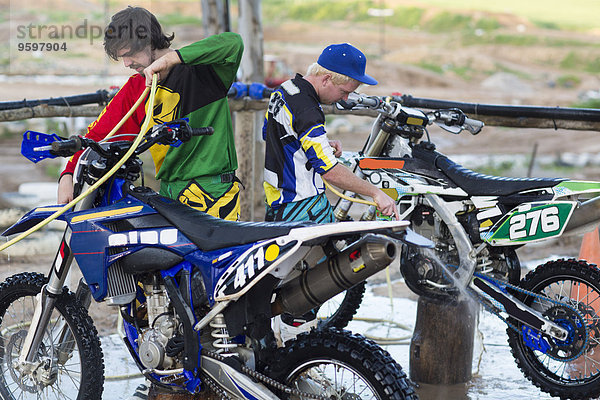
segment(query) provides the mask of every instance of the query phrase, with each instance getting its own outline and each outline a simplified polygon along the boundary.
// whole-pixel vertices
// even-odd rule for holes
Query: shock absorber
[[[477,267],[476,267],[481,273],[485,273],[489,272],[493,270],[494,269],[490,267],[493,263],[489,256],[489,254],[486,249],[486,251],[480,253],[477,258]]]
[[[231,342],[232,338],[229,334],[226,326],[224,317],[222,313],[215,316],[210,322],[209,324],[212,329],[211,336],[216,339],[212,343],[214,348],[216,352],[222,355],[231,354],[230,350],[237,347],[237,344]]]

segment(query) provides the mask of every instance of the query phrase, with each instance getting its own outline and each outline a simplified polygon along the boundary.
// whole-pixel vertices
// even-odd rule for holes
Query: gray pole
[[[262,185],[264,162],[264,145],[261,135],[261,129],[264,112],[235,112],[235,137],[238,160],[238,175],[245,187],[241,197],[241,214],[243,220],[252,220],[259,219],[259,215],[255,215],[255,209],[263,203],[264,195]],[[239,30],[244,42],[245,47],[241,65],[242,72],[241,81],[247,83],[264,81],[263,54],[263,36],[261,20],[261,0],[239,0]]]

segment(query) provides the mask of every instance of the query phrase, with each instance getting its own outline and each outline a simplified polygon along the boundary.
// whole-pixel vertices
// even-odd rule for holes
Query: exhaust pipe
[[[600,196],[597,196],[580,204],[573,212],[571,217],[567,224],[563,233],[563,236],[590,232],[597,228],[600,223]]]
[[[300,315],[322,304],[339,293],[365,280],[372,275],[382,270],[390,264],[396,257],[396,246],[395,241],[386,236],[372,234],[368,234],[350,246],[337,255],[328,259],[303,273],[277,290],[275,300],[272,304],[272,311],[273,317],[283,312],[287,312],[293,315]]]

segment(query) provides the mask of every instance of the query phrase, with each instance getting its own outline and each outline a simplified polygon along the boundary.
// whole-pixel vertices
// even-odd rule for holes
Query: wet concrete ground
[[[481,311],[473,360],[473,378],[469,383],[454,385],[420,385],[416,390],[422,400],[502,400],[525,399],[555,399],[542,392],[524,377],[517,367],[508,347],[505,324],[496,317]],[[391,304],[389,297],[373,295],[373,290],[377,286],[369,284],[364,303],[359,310],[355,320],[350,323],[349,330],[373,337],[394,338],[400,339],[402,344],[383,346],[403,368],[408,375],[410,337],[416,316],[417,302],[406,298],[393,298]],[[102,339],[107,373],[103,400],[128,400],[143,379],[136,375],[137,369],[129,357],[118,336],[114,335]],[[393,321],[398,324],[378,322],[366,322],[360,319],[375,318]],[[119,376],[132,374],[131,379],[119,379]],[[406,329],[398,328],[402,324]]]

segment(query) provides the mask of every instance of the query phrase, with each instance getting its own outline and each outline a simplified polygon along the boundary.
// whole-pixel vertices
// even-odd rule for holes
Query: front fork
[[[62,289],[71,267],[73,260],[73,255],[69,246],[71,231],[67,227],[60,244],[59,249],[55,257],[49,276],[49,280],[36,297],[36,304],[34,314],[19,357],[19,363],[25,371],[36,368],[34,361],[40,345],[42,341],[58,296],[62,293]],[[59,360],[69,356],[60,356],[70,353],[73,347],[73,337],[65,323],[60,334],[59,355]],[[78,288],[78,296],[81,303],[89,306],[90,295],[89,291],[82,290],[80,282],[80,288]]]

